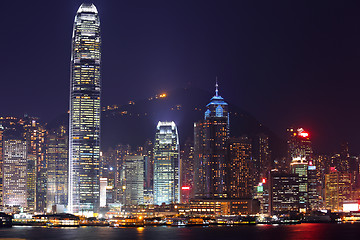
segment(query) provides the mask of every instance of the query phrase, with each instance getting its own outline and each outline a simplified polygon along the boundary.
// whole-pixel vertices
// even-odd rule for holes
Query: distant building
[[[309,165],[311,164],[316,167],[316,175],[317,187],[318,195],[323,198],[324,197],[325,181],[325,174],[327,174],[330,168],[329,169],[330,163],[330,157],[327,155],[315,155],[309,163]]]
[[[204,118],[205,119],[194,124],[194,154],[195,198],[227,198],[228,184],[226,152],[226,143],[229,137],[229,118],[228,105],[218,93],[218,85],[216,84],[215,96],[212,97],[209,104],[207,104]]]
[[[105,198],[106,196],[106,203],[107,205],[113,203],[115,203],[116,199],[116,189],[115,185],[117,173],[116,171],[117,155],[117,151],[111,148],[107,151],[103,152],[101,152],[100,160],[101,158],[100,165],[101,165],[100,172],[100,176],[107,179],[107,184],[105,188],[105,190],[101,188],[101,179],[100,180],[100,207],[103,207],[101,201],[103,201],[101,195],[103,190],[104,191],[106,192]]]
[[[263,178],[261,182],[260,181],[256,187],[255,185],[255,190],[253,196],[254,194],[254,199],[257,199],[260,203],[260,208],[259,213],[269,215],[270,213],[270,209],[269,188],[269,181],[265,178]]]
[[[131,151],[131,149],[130,145],[124,145],[118,144],[115,149],[116,153],[116,158],[115,179],[114,183],[115,187],[115,196],[114,202],[117,202],[124,203],[124,192],[125,188],[124,167],[124,162],[125,156],[130,155]]]
[[[186,210],[185,213],[189,213],[196,215],[201,216],[208,215],[214,215],[218,216],[223,215],[242,215],[259,214],[259,201],[249,198],[227,199],[220,199],[198,199],[190,200],[190,203],[188,205],[188,212]]]
[[[300,157],[296,157],[295,159],[294,157],[290,165],[291,173],[296,174],[298,175],[299,185],[299,207],[301,212],[306,212],[306,211],[308,207],[308,163],[306,159]]]
[[[3,141],[4,137],[3,135],[4,131],[4,127],[0,124],[0,211],[2,211],[3,203]]]
[[[308,186],[308,209],[311,210],[320,210],[322,206],[322,201],[320,188],[322,187],[318,181],[317,171],[317,167],[310,162],[308,168],[307,174]]]
[[[47,159],[45,156],[45,148],[46,131],[44,123],[40,123],[38,119],[34,117],[25,116],[21,121],[23,122],[24,136],[22,137],[26,140],[27,146],[28,155],[35,158],[36,162],[35,164],[36,168],[36,178],[35,182],[36,186],[36,190],[34,202],[35,204],[35,210],[38,212],[44,212],[46,208],[47,186],[47,179],[48,181],[47,172]],[[33,206],[28,206],[31,208]],[[31,195],[29,199],[30,201]]]
[[[342,211],[343,203],[344,201],[349,200],[350,200],[351,194],[351,174],[347,173],[341,173],[334,169],[333,168],[331,172],[330,173],[325,175],[325,205],[326,209],[328,209],[332,211]]]
[[[146,160],[146,157],[139,155],[134,156],[125,156],[124,167],[125,189],[125,205],[137,205],[144,204],[144,164]]]
[[[109,179],[105,178],[100,178],[100,207],[105,207],[107,203],[106,198],[106,189],[108,185],[108,181],[107,180]]]
[[[286,167],[290,166],[291,161],[295,158],[304,158],[308,161],[312,161],[311,160],[313,153],[311,141],[309,132],[306,131],[302,128],[295,129],[290,127],[287,131],[288,138],[287,139],[288,152]]]
[[[46,145],[47,171],[48,180],[47,183],[47,211],[50,211],[54,205],[61,205],[66,206],[68,198],[68,136],[66,128],[63,126],[61,126],[57,129],[49,131],[47,138]]]
[[[27,157],[27,178],[26,182],[27,190],[27,207],[30,213],[31,212],[35,212],[36,210],[36,191],[37,175],[36,160],[37,160],[36,156],[32,154],[28,154]]]
[[[243,137],[239,138],[233,138],[229,139],[228,144],[228,153],[227,155],[229,164],[228,167],[228,197],[233,198],[250,198],[251,196],[253,185],[254,185],[253,180],[251,173],[252,157],[251,148],[251,140],[247,137]]]
[[[174,122],[159,122],[157,126],[157,130],[155,135],[154,150],[154,203],[159,205],[163,203],[169,204],[170,203],[176,203],[180,202],[180,179],[179,148],[179,141],[177,128]]]
[[[270,177],[270,211],[272,215],[275,214],[294,212],[299,212],[300,207],[299,204],[299,178],[298,174],[289,174],[285,173],[271,172]]]
[[[185,143],[184,147],[181,151],[180,156],[181,154],[180,160],[181,158],[181,171],[180,169],[181,175],[181,203],[185,203],[189,201],[190,197],[192,197],[194,182],[194,149],[193,142],[188,139]]]
[[[350,162],[351,160],[349,152],[349,146],[348,142],[345,142],[341,144],[340,159],[340,161],[337,167],[337,170],[341,172],[347,173],[351,173]]]
[[[3,166],[3,200],[4,206],[16,207],[27,207],[27,200],[26,183],[27,177],[26,173],[27,163],[27,145],[25,141],[17,140],[6,140],[4,143]]]
[[[273,166],[272,167],[271,157],[271,153],[269,145],[269,136],[268,136],[264,134],[259,134],[253,139],[252,148],[253,163],[252,176],[253,178],[255,183],[256,183],[262,180],[261,179],[269,177],[269,173]]]
[[[154,169],[153,148],[153,143],[149,140],[147,140],[144,145],[141,155],[145,156],[146,162],[145,160],[144,169],[144,182],[145,180],[144,189],[144,204],[153,204],[154,199],[153,198],[153,185]]]

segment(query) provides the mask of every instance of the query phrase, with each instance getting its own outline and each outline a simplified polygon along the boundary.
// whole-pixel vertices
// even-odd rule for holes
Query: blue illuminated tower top
[[[205,112],[205,120],[209,118],[216,117],[223,117],[228,118],[229,116],[228,109],[228,105],[224,100],[218,93],[219,92],[218,87],[218,83],[216,80],[215,91],[215,95],[211,98],[210,103],[209,103],[206,105],[207,109]]]

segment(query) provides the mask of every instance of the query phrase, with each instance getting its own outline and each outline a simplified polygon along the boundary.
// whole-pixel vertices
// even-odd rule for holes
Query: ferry
[[[143,227],[144,225],[144,221],[143,217],[131,217],[127,218],[115,217],[109,220],[110,224],[110,226],[115,227]]]

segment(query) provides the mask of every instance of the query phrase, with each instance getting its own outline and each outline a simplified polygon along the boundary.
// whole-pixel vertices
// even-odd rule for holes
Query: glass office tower
[[[177,128],[174,122],[158,122],[155,138],[154,149],[154,203],[159,205],[163,203],[167,204],[172,203],[180,202],[179,182],[179,142]]]
[[[46,143],[47,172],[47,212],[51,212],[53,205],[59,205],[66,206],[68,198],[68,154],[68,135],[65,126],[61,126],[48,132]]]
[[[75,17],[72,40],[71,74],[70,91],[70,107],[69,130],[69,184],[68,211],[72,213],[89,213],[96,212],[99,204],[99,170],[100,148],[100,97],[101,79],[100,70],[101,54],[100,47],[101,43],[100,32],[100,22],[97,9],[93,4],[83,3],[79,8]]]
[[[3,159],[3,202],[4,206],[11,206],[27,207],[26,190],[26,182],[27,178],[26,174],[27,158],[27,146],[25,141],[19,140],[5,140],[3,147]]]

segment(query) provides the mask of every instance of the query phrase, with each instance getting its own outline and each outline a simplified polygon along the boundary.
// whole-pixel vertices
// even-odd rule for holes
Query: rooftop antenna
[[[218,96],[218,79],[216,75],[216,83],[215,88],[216,86],[215,95],[217,98]]]

